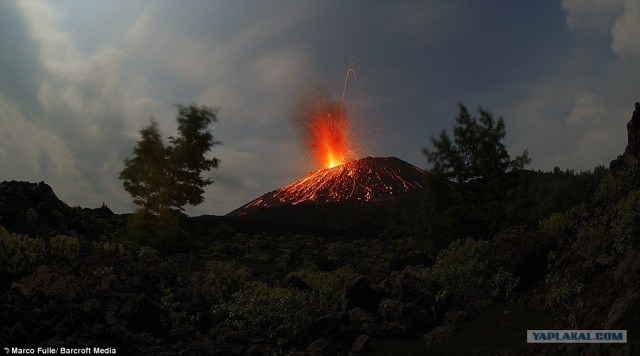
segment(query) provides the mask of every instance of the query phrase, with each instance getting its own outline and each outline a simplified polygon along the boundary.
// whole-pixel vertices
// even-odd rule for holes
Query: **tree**
[[[505,125],[501,116],[495,122],[493,114],[479,107],[480,118],[471,115],[463,104],[459,104],[460,111],[456,119],[456,124],[453,129],[454,138],[453,143],[444,129],[440,135],[440,139],[431,138],[433,149],[424,148],[423,152],[427,159],[432,165],[431,171],[436,174],[441,174],[450,180],[461,183],[480,178],[489,177],[524,168],[530,161],[526,150],[519,156],[512,160],[501,141],[505,136]]]
[[[210,124],[217,121],[216,110],[205,106],[192,105],[188,106],[178,105],[178,136],[169,138],[170,145],[164,143],[156,122],[152,119],[151,124],[140,131],[141,139],[134,148],[133,157],[125,159],[125,167],[120,174],[125,190],[130,193],[135,204],[139,206],[143,212],[157,217],[164,218],[175,212],[183,212],[185,204],[196,205],[203,202],[204,187],[214,182],[209,179],[202,178],[201,174],[218,166],[219,162],[218,158],[206,158],[206,153],[217,143],[208,128]]]
[[[453,130],[453,141],[444,130],[438,139],[431,137],[433,148],[425,148],[423,152],[432,167],[430,176],[426,183],[423,215],[422,219],[426,233],[438,246],[445,246],[453,239],[470,237],[485,238],[505,227],[511,222],[506,214],[507,192],[511,189],[512,179],[506,173],[521,169],[530,161],[525,150],[523,154],[512,160],[501,141],[505,136],[505,124],[500,116],[497,121],[489,111],[479,108],[480,117],[472,116],[464,105],[459,104],[459,112]]]

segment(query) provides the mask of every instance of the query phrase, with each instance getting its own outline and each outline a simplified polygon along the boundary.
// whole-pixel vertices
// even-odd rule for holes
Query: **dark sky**
[[[206,190],[205,203],[187,211],[191,214],[225,214],[259,195],[288,184],[315,169],[292,124],[292,112],[302,93],[311,86],[324,85],[336,100],[341,97],[347,68],[356,70],[347,83],[345,105],[351,118],[357,156],[394,156],[427,169],[421,150],[443,129],[451,129],[460,101],[475,112],[479,105],[504,118],[507,131],[505,142],[513,156],[528,148],[534,169],[549,170],[556,166],[580,170],[606,164],[622,152],[627,142],[625,125],[640,94],[640,0],[492,1],[25,1],[0,1],[0,180],[46,181],[67,204],[94,207],[104,202],[116,212],[132,211],[132,201],[117,178],[138,137],[138,132],[154,116],[167,136],[175,133],[175,104],[197,103],[221,108],[213,133],[223,143],[211,152],[223,162],[209,175],[217,182]]]

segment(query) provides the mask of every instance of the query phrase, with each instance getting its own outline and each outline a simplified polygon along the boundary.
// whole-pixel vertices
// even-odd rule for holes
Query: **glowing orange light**
[[[333,108],[325,106],[320,110],[309,120],[310,129],[312,136],[308,144],[314,159],[318,165],[324,168],[332,168],[353,159],[355,155],[351,152],[349,142],[349,124],[346,115],[338,111],[335,105]]]
[[[350,120],[344,106],[347,83],[350,76],[355,76],[355,72],[351,65],[345,76],[342,91],[342,96],[340,100],[335,100],[331,98],[326,87],[322,85],[317,85],[309,89],[301,99],[294,116],[294,122],[298,124],[302,134],[302,141],[308,150],[317,168],[333,168],[358,158],[352,149],[353,143],[350,134]]]

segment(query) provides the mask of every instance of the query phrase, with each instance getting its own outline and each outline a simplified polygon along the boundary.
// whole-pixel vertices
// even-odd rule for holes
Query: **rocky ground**
[[[0,209],[0,296],[0,346],[49,347],[112,347],[120,354],[328,354],[578,354],[610,354],[631,355],[640,350],[640,246],[640,169],[631,169],[605,178],[591,201],[545,219],[536,226],[513,227],[495,235],[490,241],[459,240],[439,252],[427,241],[413,238],[321,236],[273,231],[266,233],[239,231],[220,220],[198,224],[196,243],[188,253],[166,252],[162,254],[152,248],[129,245],[117,237],[117,230],[124,227],[127,219],[110,213],[107,208],[88,210],[57,204],[52,197],[39,202],[27,192],[49,192],[42,184],[20,186],[4,183],[1,188],[29,202],[21,215],[10,209],[5,193]],[[526,329],[628,329],[629,343],[620,345],[526,345]]]

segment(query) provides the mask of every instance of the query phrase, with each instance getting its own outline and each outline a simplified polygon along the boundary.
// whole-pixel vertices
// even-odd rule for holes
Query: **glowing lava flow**
[[[323,204],[349,201],[361,203],[386,200],[407,194],[414,193],[421,190],[424,182],[426,172],[406,162],[394,157],[368,157],[348,162],[340,166],[332,168],[318,170],[291,184],[268,193],[250,202],[228,214],[231,215],[244,215],[256,209],[288,205],[290,206],[302,204]]]

